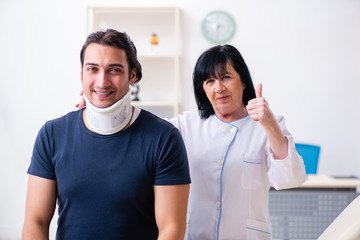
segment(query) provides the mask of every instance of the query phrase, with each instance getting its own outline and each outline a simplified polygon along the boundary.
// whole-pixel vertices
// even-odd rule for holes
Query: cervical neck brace
[[[118,101],[109,107],[105,108],[98,108],[93,105],[87,98],[84,93],[84,97],[86,104],[86,116],[87,122],[92,130],[97,133],[105,135],[113,134],[123,129],[129,122],[131,118],[132,114],[132,110],[130,100],[130,90]]]

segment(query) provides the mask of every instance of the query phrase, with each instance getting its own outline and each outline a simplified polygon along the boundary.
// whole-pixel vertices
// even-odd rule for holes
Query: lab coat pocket
[[[246,233],[246,239],[249,240],[271,240],[272,238],[271,229],[271,225],[267,223],[254,220],[250,219],[247,220]]]
[[[257,153],[245,153],[243,157],[241,182],[243,187],[243,188],[248,190],[255,189],[259,188],[261,184],[261,180],[262,162],[262,155]]]

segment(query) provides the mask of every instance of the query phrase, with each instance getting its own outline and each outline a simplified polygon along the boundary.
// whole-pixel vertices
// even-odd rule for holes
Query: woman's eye
[[[205,82],[206,84],[210,84],[214,82],[214,80],[212,79],[207,80]]]

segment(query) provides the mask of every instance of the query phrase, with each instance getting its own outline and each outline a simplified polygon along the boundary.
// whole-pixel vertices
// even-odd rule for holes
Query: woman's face
[[[222,120],[226,122],[231,122],[244,117],[248,114],[242,100],[243,96],[243,91],[245,88],[245,84],[242,83],[240,76],[235,70],[229,62],[226,67],[226,71],[219,76],[213,77],[208,79],[203,82],[203,88],[214,110],[216,115]]]

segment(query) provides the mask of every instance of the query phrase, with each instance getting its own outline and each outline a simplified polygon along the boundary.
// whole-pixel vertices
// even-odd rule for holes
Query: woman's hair
[[[193,75],[193,80],[194,94],[201,119],[205,119],[215,113],[213,108],[203,88],[203,82],[210,78],[215,78],[223,75],[226,71],[227,64],[230,63],[235,70],[239,74],[241,81],[245,84],[245,88],[243,91],[243,102],[246,107],[248,101],[256,97],[254,86],[247,66],[240,52],[234,47],[230,45],[218,45],[209,49],[200,55],[194,68]]]
[[[142,77],[142,70],[141,65],[137,59],[137,51],[135,46],[132,41],[129,37],[125,32],[119,32],[113,29],[107,29],[106,31],[102,30],[93,33],[88,36],[85,43],[82,48],[80,54],[80,59],[82,67],[84,63],[84,56],[86,48],[92,43],[100,44],[106,46],[111,46],[125,51],[129,68],[129,76],[131,73],[132,69],[136,68],[136,82],[140,81]]]

